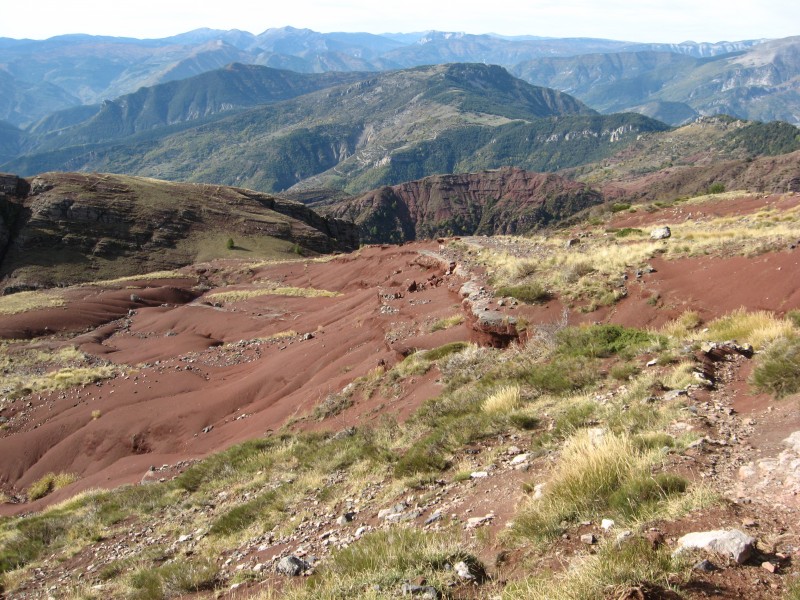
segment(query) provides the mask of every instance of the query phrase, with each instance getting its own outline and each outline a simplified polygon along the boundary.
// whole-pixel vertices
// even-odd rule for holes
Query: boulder
[[[739,530],[717,530],[689,533],[679,538],[676,553],[689,549],[700,549],[727,556],[740,564],[744,563],[752,554],[756,540],[752,537]]]
[[[662,226],[664,227],[659,227],[652,230],[650,234],[650,238],[654,240],[666,239],[671,237],[671,229],[667,226]]]
[[[276,572],[283,575],[290,576],[299,576],[308,569],[310,565],[305,561],[295,556],[292,555],[281,558],[276,565]]]

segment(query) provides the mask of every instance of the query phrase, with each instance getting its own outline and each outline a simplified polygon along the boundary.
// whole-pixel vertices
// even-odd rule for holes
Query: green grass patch
[[[659,453],[638,451],[629,437],[607,433],[599,440],[593,440],[586,434],[577,434],[565,445],[559,464],[540,499],[533,500],[519,513],[510,530],[511,537],[517,541],[530,540],[536,543],[548,542],[562,533],[564,523],[573,523],[583,520],[595,520],[614,512],[624,518],[634,517],[644,510],[652,511],[654,506],[672,494],[684,489],[677,480],[651,477],[650,470]]]
[[[483,567],[477,559],[467,551],[460,536],[448,532],[442,533],[426,532],[413,528],[397,528],[370,533],[346,548],[335,552],[319,571],[313,575],[305,586],[285,591],[288,599],[315,598],[395,598],[401,595],[400,587],[404,582],[421,579],[441,592],[446,591],[457,579],[451,567],[461,560],[473,566],[475,572],[483,572]]]
[[[611,542],[603,543],[596,554],[574,562],[569,569],[557,572],[547,572],[539,576],[509,583],[502,596],[502,600],[597,600],[601,598],[624,598],[651,597],[651,594],[639,595],[636,590],[657,588],[668,589],[672,587],[671,582],[687,578],[687,566],[683,560],[672,556],[668,547],[656,549],[644,539],[636,538],[618,545]],[[652,597],[662,597],[658,594]]]
[[[501,286],[496,289],[496,296],[511,297],[529,304],[544,303],[548,301],[552,298],[552,294],[539,282],[510,286]]]
[[[605,324],[565,328],[558,333],[558,353],[567,356],[597,358],[619,355],[628,359],[652,345],[660,345],[666,342],[663,337],[638,329],[625,327],[620,325]]]
[[[800,337],[778,339],[764,351],[758,358],[751,377],[751,383],[758,391],[769,393],[778,398],[797,393],[800,389]]]

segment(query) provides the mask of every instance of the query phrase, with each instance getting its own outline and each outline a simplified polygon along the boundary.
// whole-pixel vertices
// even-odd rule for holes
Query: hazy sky
[[[291,26],[325,32],[335,31],[406,32],[431,30],[564,37],[597,37],[634,41],[678,42],[689,40],[709,42],[800,35],[800,2],[792,0],[502,0],[498,2],[467,0],[344,0],[334,3],[317,0],[226,0],[219,2],[176,0],[9,0],[3,8],[0,23],[0,37],[44,39],[59,34],[82,33],[151,38],[168,36],[198,28],[235,29],[258,33],[273,27]]]

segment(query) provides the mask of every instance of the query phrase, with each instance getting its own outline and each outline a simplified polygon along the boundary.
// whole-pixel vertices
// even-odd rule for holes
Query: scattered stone
[[[523,454],[518,454],[510,461],[512,465],[519,465],[519,464],[527,462],[531,454],[527,453],[521,453]]]
[[[774,564],[770,561],[766,561],[761,564],[762,568],[770,573],[774,573],[778,570],[778,565]]]
[[[296,556],[291,555],[282,558],[276,565],[276,572],[283,575],[290,576],[299,576],[309,568],[309,564],[307,562]]]
[[[580,536],[580,541],[585,544],[590,545],[591,545],[595,544],[597,540],[595,535],[591,533],[587,533],[589,534],[584,534]]]
[[[654,229],[650,232],[650,238],[654,240],[666,239],[671,237],[671,230],[668,226],[659,227]]]
[[[495,516],[492,512],[482,517],[473,517],[468,519],[466,524],[465,529],[473,529],[484,525],[488,523],[493,520]]]
[[[302,340],[305,341],[307,341],[312,339],[315,337],[314,333],[308,332],[302,336]]]
[[[489,475],[487,471],[477,471],[471,473],[470,476],[471,479],[478,479],[485,478]]]
[[[684,389],[680,389],[678,390],[671,390],[666,392],[663,397],[665,401],[673,401],[677,399],[682,396],[688,396],[688,391]]]
[[[611,529],[615,526],[615,521],[611,519],[602,519],[601,524],[601,528],[606,531],[607,531]]]
[[[533,495],[533,499],[539,499],[544,496],[544,491],[546,484],[544,483],[539,483],[534,486],[533,491],[534,491]]]
[[[646,366],[649,367],[656,366],[658,363],[658,359],[652,359],[646,363]]]
[[[693,566],[693,570],[701,572],[708,573],[715,571],[717,568],[712,562],[706,559],[703,559],[697,563]]]
[[[183,543],[188,541],[192,539],[192,535],[190,534],[184,534],[186,535],[182,535],[177,539],[178,543]]]
[[[678,541],[677,553],[687,549],[695,548],[717,553],[727,556],[740,564],[744,563],[752,553],[756,540],[739,530],[715,530],[703,532],[695,532],[684,535]]]
[[[424,525],[429,525],[439,521],[444,517],[442,511],[437,509],[424,521]]]
[[[633,537],[633,532],[629,530],[624,530],[617,535],[615,539],[616,543],[619,544]]]
[[[401,588],[402,594],[414,596],[425,599],[438,600],[441,596],[439,592],[435,587],[426,585],[418,585],[409,583],[405,583]]]
[[[337,520],[337,525],[345,525],[353,521],[357,513],[351,512],[347,512],[340,516]]]

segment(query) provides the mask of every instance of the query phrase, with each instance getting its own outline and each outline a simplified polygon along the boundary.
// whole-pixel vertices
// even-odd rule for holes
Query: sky
[[[131,1],[105,0],[10,0],[3,9],[0,24],[0,37],[42,39],[61,34],[82,33],[143,38],[166,37],[198,28],[238,29],[257,34],[269,28],[291,26],[319,31],[412,32],[431,30],[555,37],[595,37],[639,42],[728,41],[800,35],[800,2],[793,0],[507,0],[497,3],[484,0],[341,0],[335,3],[313,0],[268,1],[234,0],[215,2],[176,0],[141,0]]]

